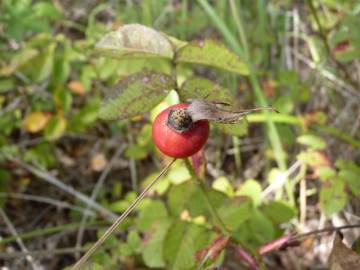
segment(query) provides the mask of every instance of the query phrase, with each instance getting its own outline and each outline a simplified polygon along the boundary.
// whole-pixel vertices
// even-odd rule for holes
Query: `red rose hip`
[[[156,117],[152,127],[152,136],[155,144],[161,152],[168,156],[176,158],[185,158],[191,156],[197,152],[203,147],[207,140],[209,135],[209,124],[207,120],[202,120],[193,122],[190,115],[187,113],[186,108],[190,105],[186,103],[180,103],[172,106],[164,110]]]

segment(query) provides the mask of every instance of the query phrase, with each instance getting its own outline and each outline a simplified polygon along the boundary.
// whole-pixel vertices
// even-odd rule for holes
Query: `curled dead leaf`
[[[360,265],[360,256],[354,251],[349,248],[343,243],[341,238],[339,234],[336,234],[334,241],[333,247],[331,252],[329,260],[329,264],[330,270],[352,270],[359,269]]]

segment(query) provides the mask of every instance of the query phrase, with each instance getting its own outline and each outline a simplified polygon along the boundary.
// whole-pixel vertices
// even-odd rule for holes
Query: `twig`
[[[302,163],[301,161],[297,160],[288,170],[282,173],[277,181],[275,181],[271,184],[262,192],[261,197],[264,198],[274,191],[280,188],[284,185],[287,180],[287,178],[299,168]]]
[[[196,270],[199,270],[203,269],[203,268],[207,262],[209,258],[210,258],[212,254],[211,250],[208,250],[204,257],[203,257],[201,261],[197,267]]]
[[[300,60],[308,66],[313,69],[318,70],[323,77],[342,88],[347,91],[342,91],[335,88],[336,91],[347,98],[352,99],[357,98],[355,99],[360,100],[360,96],[359,94],[353,86],[348,84],[334,74],[328,70],[323,68],[319,69],[318,65],[314,62],[307,58],[303,55],[295,51],[293,51],[294,55]]]
[[[12,235],[16,238],[16,242],[17,242],[20,248],[23,252],[27,253],[29,252],[22,240],[18,235],[18,234],[15,228],[10,220],[1,207],[0,209],[0,214],[4,220],[4,221],[6,225],[9,229]],[[30,263],[31,267],[35,270],[39,269],[31,255],[28,255],[24,258]]]
[[[16,193],[12,193],[0,192],[0,197],[9,197],[17,199],[32,201],[49,204],[61,208],[65,208],[80,212],[83,212],[84,210],[83,208],[75,206],[63,201],[57,200],[51,198],[40,196],[29,194]],[[93,216],[96,214],[91,210],[87,210],[89,215]]]
[[[76,263],[70,270],[80,270],[89,258],[103,243],[114,231],[122,222],[134,209],[141,201],[147,194],[154,185],[167,171],[175,161],[177,159],[173,159],[160,173],[142,192],[135,200],[125,211],[108,229],[97,241],[83,256],[83,257],[79,259]]]
[[[80,223],[71,223],[69,224],[65,224],[52,227],[47,227],[39,229],[37,229],[27,232],[20,233],[18,234],[23,240],[27,239],[31,239],[36,237],[45,236],[56,233],[60,232],[64,233],[68,231],[72,231],[80,227]],[[99,221],[95,222],[92,222],[88,225],[86,229],[88,230],[93,229],[97,230],[100,228],[102,229],[104,225],[109,225],[108,221]],[[12,237],[5,237],[1,239],[0,240],[0,245],[2,245],[16,241],[16,237],[10,236]]]
[[[294,51],[298,52],[299,50],[299,39],[300,25],[299,12],[297,8],[294,8],[292,12],[293,14],[293,39]],[[299,63],[298,58],[293,55],[294,69],[295,71],[300,72],[299,69]]]
[[[129,158],[129,164],[131,180],[132,189],[137,193],[138,191],[138,179],[136,167],[136,162],[134,158]],[[133,135],[128,132],[128,140],[131,146],[135,144],[134,143]],[[131,130],[131,126],[129,125],[128,124],[128,128],[129,132]]]
[[[360,224],[353,224],[349,225],[346,225],[338,227],[331,227],[317,230],[311,231],[307,233],[296,235],[291,238],[288,243],[291,242],[298,241],[303,238],[305,238],[311,235],[337,231],[348,229],[356,228],[360,228]]]
[[[0,253],[0,259],[6,259],[4,260],[12,259],[16,259],[21,258],[25,256],[42,257],[48,257],[56,255],[71,254],[75,253],[76,252],[81,252],[86,251],[86,248],[75,249],[73,248],[61,248],[59,249],[55,249],[37,250],[25,252],[18,252],[4,253]]]
[[[111,170],[113,165],[116,160],[124,150],[126,146],[124,144],[123,146],[118,148],[118,149],[114,155],[101,174],[95,185],[90,198],[92,201],[96,201],[96,198],[100,189],[103,185],[107,177]],[[88,215],[89,217],[88,212],[90,207],[88,204],[84,213],[81,220],[81,224],[77,235],[75,249],[80,249],[82,243],[84,232],[85,225],[87,221]],[[76,255],[79,256],[80,254]]]
[[[306,184],[306,180],[305,176],[306,170],[306,164],[302,164],[300,170],[300,193],[300,221],[301,225],[304,225],[306,220],[306,213],[307,199],[306,188],[307,190]]]
[[[72,187],[66,185],[61,181],[52,175],[47,172],[40,169],[34,166],[28,164],[19,159],[12,157],[7,157],[7,159],[15,163],[38,177],[55,186],[59,188],[65,192],[73,196],[77,199],[85,203],[101,213],[103,217],[110,221],[114,221],[118,216],[111,211],[90,199],[89,197],[77,191]]]

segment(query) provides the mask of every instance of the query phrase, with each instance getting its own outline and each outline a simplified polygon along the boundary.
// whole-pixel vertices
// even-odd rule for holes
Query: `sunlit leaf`
[[[275,231],[274,232],[274,227],[270,219],[265,216],[262,212],[256,209],[254,209],[251,216],[249,220],[250,228],[252,232],[252,236],[254,237],[254,240],[256,240],[260,243],[264,243],[273,239]]]
[[[352,170],[346,169],[339,171],[339,177],[345,181],[349,187],[351,191],[354,195],[359,196],[360,194],[360,185],[359,174],[355,173],[357,172]]]
[[[66,129],[67,123],[66,119],[62,116],[56,116],[52,117],[48,124],[46,126],[44,130],[44,136],[46,139],[51,141],[60,138],[64,133]]]
[[[331,180],[323,183],[320,192],[320,205],[322,209],[327,216],[331,216],[332,214],[337,213],[341,210],[343,209],[347,202],[347,195],[345,191],[345,182],[340,179],[335,178]]]
[[[168,264],[167,269],[175,270],[179,270],[190,269],[195,265],[195,257],[196,251],[204,246],[207,242],[208,235],[206,232],[204,227],[189,223],[185,222],[177,222],[171,226],[167,234],[164,242],[163,251],[164,257]]]
[[[224,204],[218,211],[220,217],[225,224],[230,230],[234,230],[238,229],[241,225],[242,224],[251,217],[252,209],[252,202],[249,200],[243,200],[239,201],[235,200],[233,200],[229,202]]]
[[[36,111],[38,112],[33,112],[28,115],[25,119],[24,122],[24,126],[25,130],[31,133],[36,133],[44,129],[44,128],[50,119],[51,115],[49,113],[40,111]]]
[[[108,97],[100,108],[99,117],[106,120],[110,120],[128,118],[142,113],[149,112],[154,107],[161,102],[170,90],[174,88],[174,82],[172,78],[165,74],[149,72],[140,72],[124,78],[116,85],[111,90]]]
[[[218,191],[222,192],[226,194],[230,197],[231,197],[235,194],[234,193],[233,187],[227,178],[223,176],[222,176],[218,178],[212,183],[212,188]]]
[[[102,56],[121,59],[124,58],[147,58],[151,57],[166,58],[172,59],[173,53],[171,44],[165,36],[153,29],[139,24],[129,24],[120,27],[117,31],[114,31],[107,34],[96,44],[95,52]]]
[[[293,207],[288,203],[284,201],[273,201],[269,203],[264,206],[263,211],[270,219],[277,223],[283,223],[288,221],[295,217],[296,213],[296,209]]]
[[[195,41],[189,43],[178,51],[176,55],[176,62],[181,63],[189,63],[200,64],[223,69],[239,74],[244,75],[249,75],[249,70],[246,64],[242,61],[239,58],[235,53],[231,51],[222,44],[216,41],[206,39],[208,40]]]
[[[137,226],[139,230],[144,230],[149,228],[151,224],[152,224],[156,221],[158,221],[164,219],[168,217],[167,209],[165,207],[164,203],[159,200],[156,200],[149,202],[149,204],[141,210],[140,214],[137,220]]]
[[[148,267],[155,268],[165,267],[165,263],[163,255],[163,242],[169,228],[171,224],[171,220],[167,219],[155,224],[154,224],[153,228],[150,228],[150,234],[149,238],[145,244],[144,243],[144,248],[142,254],[145,263]]]
[[[251,179],[247,180],[242,184],[236,192],[235,194],[239,196],[246,196],[250,197],[255,205],[259,205],[261,201],[261,193],[262,189],[260,184],[255,180]]]
[[[0,79],[0,93],[4,93],[8,91],[14,87],[15,85],[15,80],[12,78],[7,78],[5,79]],[[1,101],[0,103],[1,105]]]
[[[297,142],[301,143],[301,144],[309,146],[312,149],[316,150],[320,149],[324,149],[326,146],[326,142],[320,137],[315,135],[309,134],[306,134],[302,135],[297,138]]]
[[[192,77],[185,81],[181,86],[179,90],[179,94],[182,100],[185,100],[190,98],[205,99],[211,101],[219,101],[228,103],[232,104],[234,100],[234,97],[227,88],[224,88],[210,80],[200,77]]]
[[[248,131],[248,122],[245,116],[240,122],[233,124],[227,124],[213,123],[213,125],[223,132],[230,135],[235,136],[243,136],[247,135]]]

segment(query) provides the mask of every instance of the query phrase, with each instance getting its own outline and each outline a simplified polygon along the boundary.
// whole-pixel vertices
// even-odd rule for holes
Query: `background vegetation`
[[[160,110],[180,100],[174,91],[149,113],[119,121],[105,121],[99,118],[103,98],[120,79],[143,70],[153,70],[171,75],[171,66],[165,61],[157,59],[113,59],[94,54],[94,45],[106,34],[125,24],[138,23],[154,28],[180,40],[189,41],[209,38],[222,42],[237,55],[246,68],[240,73],[198,65],[182,64],[177,67],[178,83],[197,75],[207,78],[201,85],[220,92],[230,91],[236,107],[243,108],[271,105],[281,113],[270,117],[261,113],[251,114],[243,123],[228,127],[212,125],[210,138],[204,150],[207,165],[204,176],[208,197],[231,234],[232,243],[220,255],[207,263],[227,269],[249,269],[236,248],[241,247],[252,253],[260,246],[281,236],[325,227],[359,223],[360,201],[360,105],[360,3],[355,1],[316,0],[304,1],[205,1],[169,1],[165,0],[123,1],[53,1],[3,0],[0,5],[0,264],[13,269],[63,269],[74,263],[79,257],[129,205],[143,187],[153,179],[170,160],[156,150],[151,139],[151,121]],[[93,256],[91,269],[159,269],[195,269],[199,264],[194,257],[221,234],[218,225],[208,210],[206,200],[181,160],[176,162],[140,206]],[[327,269],[327,259],[331,251],[331,236],[321,236],[308,239],[295,248],[274,252],[262,258],[262,264],[271,269]],[[358,230],[344,232],[346,242],[352,244],[359,235]]]

